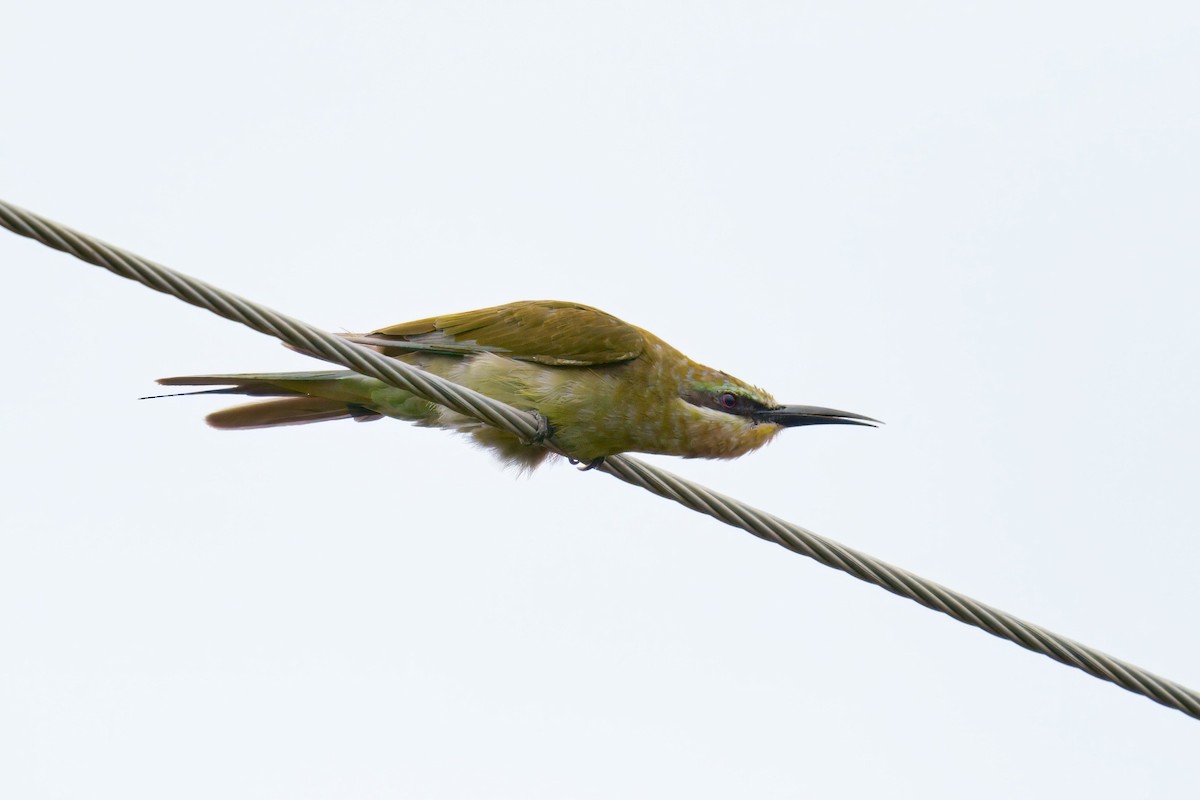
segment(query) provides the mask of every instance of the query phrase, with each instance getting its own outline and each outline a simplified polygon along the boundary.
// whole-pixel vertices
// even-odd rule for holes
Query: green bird
[[[721,371],[696,363],[651,333],[592,307],[563,301],[526,301],[388,326],[364,335],[346,334],[346,338],[515,407],[540,414],[556,444],[574,460],[595,467],[607,456],[625,452],[657,453],[692,458],[735,458],[764,445],[786,427],[822,424],[875,425],[876,420],[856,414],[815,406],[781,405],[769,394]],[[349,418],[364,421],[390,417],[467,434],[510,464],[532,470],[550,454],[545,448],[520,441],[518,437],[376,380],[348,370],[191,376],[159,379],[158,383],[171,386],[226,386],[188,394],[230,394],[272,398],[218,411],[206,417],[211,426],[222,429],[263,428]]]

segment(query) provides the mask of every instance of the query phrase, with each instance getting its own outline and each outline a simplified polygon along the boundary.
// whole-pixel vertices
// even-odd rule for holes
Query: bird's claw
[[[590,471],[602,465],[606,459],[602,456],[585,463],[573,458],[568,457],[568,461],[580,471]]]
[[[521,443],[528,446],[542,445],[552,436],[552,430],[548,418],[544,415],[534,410],[530,412],[535,418],[537,425],[537,429],[532,437],[527,441]]]

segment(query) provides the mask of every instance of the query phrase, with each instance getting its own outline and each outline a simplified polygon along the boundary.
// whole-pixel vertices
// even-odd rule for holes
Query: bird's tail
[[[159,379],[158,384],[170,386],[216,386],[225,388],[204,389],[182,394],[227,394],[271,398],[218,411],[208,415],[206,421],[213,427],[223,429],[249,429],[303,424],[349,418],[359,421],[369,421],[388,416],[411,421],[426,421],[437,415],[437,407],[405,391],[350,371],[308,372],[184,376]]]

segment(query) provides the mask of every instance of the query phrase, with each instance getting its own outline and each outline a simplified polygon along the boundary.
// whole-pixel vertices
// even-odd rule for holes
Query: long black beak
[[[827,424],[840,424],[870,426],[877,426],[883,424],[879,421],[862,415],[823,407],[796,405],[786,405],[774,408],[755,411],[752,416],[756,421],[772,423],[786,427]]]

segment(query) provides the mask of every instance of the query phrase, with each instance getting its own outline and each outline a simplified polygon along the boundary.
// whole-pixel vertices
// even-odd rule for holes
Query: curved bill
[[[773,423],[785,427],[826,424],[836,424],[876,426],[884,423],[866,416],[824,407],[797,405],[786,405],[778,407],[756,411],[752,415],[756,421]]]

